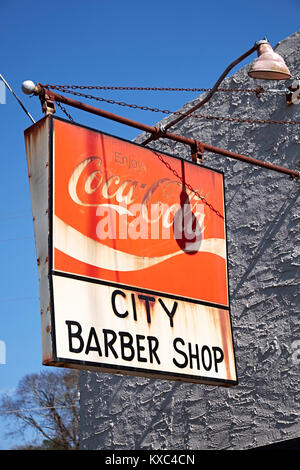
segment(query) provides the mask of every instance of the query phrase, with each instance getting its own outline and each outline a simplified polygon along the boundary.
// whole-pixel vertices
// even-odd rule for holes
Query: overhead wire
[[[24,111],[34,124],[36,122],[29,112],[26,108],[22,101],[21,100],[16,94],[12,88],[9,84],[0,73],[0,78],[5,85],[13,95],[16,99]]]
[[[13,414],[23,412],[33,411],[42,410],[54,409],[63,408],[68,408],[74,405],[72,404],[70,405],[61,405],[45,407],[37,407],[22,409],[9,410],[5,411],[0,411],[0,415]],[[76,402],[79,400],[75,400]]]

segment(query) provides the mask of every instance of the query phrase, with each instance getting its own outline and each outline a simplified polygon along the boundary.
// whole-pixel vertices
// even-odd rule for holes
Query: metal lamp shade
[[[290,72],[285,63],[283,59],[279,54],[275,53],[269,43],[267,41],[260,44],[257,49],[258,57],[251,65],[248,75],[253,78],[259,79],[270,80],[285,80],[291,77]]]

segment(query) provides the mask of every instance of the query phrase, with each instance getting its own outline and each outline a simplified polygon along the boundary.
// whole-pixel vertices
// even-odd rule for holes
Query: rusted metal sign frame
[[[195,146],[200,145],[205,150],[212,153],[236,160],[242,161],[245,163],[254,165],[266,169],[287,175],[292,179],[299,179],[300,175],[300,171],[283,167],[251,157],[207,144],[198,140],[189,138],[169,132],[165,128],[161,128],[154,126],[150,126],[92,106],[66,97],[44,88],[41,84],[37,84],[34,94],[39,95],[42,104],[42,108],[45,113],[53,114],[55,111],[55,102],[62,103],[87,112],[130,126],[151,134],[151,140],[156,140],[160,138],[166,138],[190,146],[192,155],[195,155]],[[143,144],[148,143],[148,138]],[[203,153],[199,156],[203,159]]]
[[[72,279],[87,283],[88,282],[109,287],[121,288],[131,291],[157,295],[164,297],[177,298],[184,301],[190,300],[176,296],[130,286],[118,284],[103,280],[88,279],[80,276],[55,271],[53,264],[53,203],[54,177],[53,173],[54,155],[54,138],[53,134],[54,120],[60,121],[96,132],[100,132],[95,129],[68,121],[52,115],[44,118],[26,130],[25,135],[27,154],[29,156],[32,145],[36,145],[39,161],[35,162],[40,168],[36,175],[29,174],[29,178],[33,177],[42,179],[43,194],[31,194],[33,206],[34,224],[37,249],[41,305],[41,317],[43,352],[43,365],[84,369],[113,373],[143,376],[151,378],[169,379],[186,382],[190,382],[229,387],[238,384],[236,365],[234,341],[232,336],[232,343],[235,373],[236,380],[229,380],[196,375],[179,374],[149,369],[95,362],[76,360],[57,356],[57,334],[55,324],[55,314],[53,280],[60,277],[67,279]],[[230,327],[232,332],[230,304],[228,262],[226,258],[227,287],[228,295],[228,306],[220,306],[229,313]],[[225,189],[223,183],[225,240],[227,249]],[[100,131],[101,134],[117,138],[134,146],[143,147],[140,145]],[[193,303],[205,306],[205,302],[193,299]],[[224,179],[224,172],[205,167],[213,172],[220,173]],[[180,157],[175,157],[164,152],[159,152],[165,155],[183,161]],[[39,128],[45,123],[48,123],[41,134]],[[188,164],[192,165],[197,163],[183,160]],[[32,169],[32,162],[29,162],[29,168]],[[35,130],[35,136],[31,137],[33,130]]]

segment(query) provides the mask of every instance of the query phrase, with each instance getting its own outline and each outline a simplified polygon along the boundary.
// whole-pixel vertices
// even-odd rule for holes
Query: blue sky
[[[211,87],[229,64],[252,46],[254,42],[265,37],[274,45],[299,29],[300,0],[277,0],[253,1],[234,0],[207,2],[196,0],[173,0],[144,2],[133,0],[98,0],[74,1],[54,0],[37,4],[22,0],[0,0],[0,71],[37,121],[43,116],[38,98],[25,96],[21,90],[21,83],[27,79],[42,83],[121,86],[184,87]],[[5,104],[0,104],[0,154],[1,158],[0,187],[0,258],[1,262],[0,287],[0,340],[6,347],[6,364],[0,364],[0,393],[13,390],[24,375],[42,370],[39,295],[35,248],[24,140],[24,130],[32,124],[13,96],[7,91]],[[110,99],[175,110],[186,102],[196,97],[197,93],[177,93],[102,91],[97,95]],[[69,108],[72,118],[81,123],[127,139],[133,139],[139,131]],[[165,115],[98,103],[104,109],[153,125]],[[0,449],[7,449],[22,441],[5,439],[5,422],[0,419]],[[65,117],[58,108],[57,115]]]

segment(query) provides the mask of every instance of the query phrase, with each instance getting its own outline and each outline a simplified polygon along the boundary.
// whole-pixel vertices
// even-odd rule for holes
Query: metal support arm
[[[197,140],[188,138],[183,136],[167,132],[165,128],[161,129],[141,123],[89,105],[66,97],[45,89],[39,83],[35,88],[34,94],[39,95],[44,113],[49,109],[49,103],[52,110],[53,108],[52,104],[56,101],[73,107],[135,128],[151,134],[154,138],[166,138],[190,146],[194,160],[196,155],[201,156],[205,150],[210,152],[260,167],[285,174],[293,178],[299,178],[300,174],[299,170],[294,170],[279,166],[250,157],[209,145]]]

